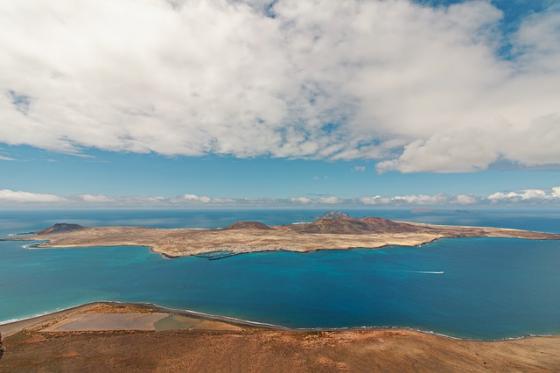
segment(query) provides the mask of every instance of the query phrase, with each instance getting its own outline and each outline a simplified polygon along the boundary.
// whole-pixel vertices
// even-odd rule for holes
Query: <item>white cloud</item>
[[[521,195],[523,200],[524,199],[545,199],[549,197],[545,191],[544,190],[536,189],[528,189],[523,191]]]
[[[204,203],[209,203],[213,200],[210,197],[206,196],[201,196],[193,194],[185,194],[176,199],[179,201],[193,202]]]
[[[427,195],[422,194],[418,195],[408,195],[398,196],[392,197],[391,201],[398,204],[401,203],[414,204],[418,204],[422,205],[427,204],[441,204],[447,202],[447,197],[443,195]]]
[[[354,166],[353,170],[357,172],[365,172],[366,168],[365,166]]]
[[[456,196],[455,197],[452,201],[454,203],[462,205],[469,205],[474,204],[478,202],[478,200],[475,196],[463,194],[460,194]]]
[[[209,0],[205,1],[123,0],[118,1],[72,0],[43,1],[22,0],[0,2],[0,49],[0,132],[0,142],[77,153],[84,146],[116,151],[153,152],[169,155],[231,154],[240,157],[261,155],[341,159],[366,158],[381,159],[378,170],[454,172],[484,169],[499,158],[528,165],[557,164],[560,157],[560,42],[560,12],[552,10],[526,18],[517,32],[506,35],[498,33],[501,13],[487,1],[470,1],[446,7],[431,8],[403,0],[387,1],[277,0],[273,8],[274,18],[266,16],[267,0]],[[498,52],[500,38],[513,46],[514,59],[500,59]]]
[[[324,196],[326,197],[322,197],[318,198],[317,202],[321,204],[338,204],[342,202],[342,199],[338,197],[334,196]]]
[[[43,193],[36,193],[6,189],[0,189],[0,203],[12,204],[17,203],[39,204],[50,203],[66,206],[78,206],[91,203],[113,207],[142,206],[154,206],[179,207],[185,204],[212,206],[226,205],[237,206],[285,206],[318,205],[332,206],[336,205],[347,206],[376,206],[437,205],[441,206],[460,205],[509,204],[560,203],[560,186],[547,189],[525,189],[520,191],[498,192],[483,197],[467,194],[449,195],[439,194],[432,195],[426,194],[412,194],[389,196],[378,195],[364,196],[357,198],[345,198],[333,195],[316,197],[268,198],[245,198],[215,197],[193,194],[186,194],[175,197],[153,196],[128,196],[112,197],[100,194],[84,194],[69,196],[60,196]]]
[[[560,199],[560,187],[552,187],[550,192],[540,189],[528,189],[520,191],[514,192],[497,192],[492,194],[487,197],[488,200],[493,203],[504,202],[540,202],[549,200],[554,199]]]
[[[391,198],[387,197],[383,197],[379,195],[374,195],[376,196],[368,196],[362,197],[358,200],[363,204],[368,205],[372,205],[387,204],[391,203]]]
[[[16,191],[8,189],[2,189],[0,192],[0,201],[9,203],[13,202],[18,203],[51,203],[62,202],[66,200],[61,197],[52,194],[36,193],[27,192],[21,191]]]
[[[0,154],[0,161],[12,161],[16,159],[6,156]]]
[[[424,205],[432,205],[443,204],[448,202],[448,197],[440,194],[436,195],[428,195],[421,194],[417,195],[403,195],[388,197],[390,196],[380,196],[380,195],[361,197],[359,200],[360,203],[367,205],[399,205],[403,204]]]
[[[512,201],[520,199],[518,193],[512,192],[507,193],[501,192],[498,192],[491,194],[486,198],[490,201],[493,202],[508,201]]]
[[[416,195],[412,194],[410,195],[386,196],[377,195],[373,196],[360,197],[359,202],[365,205],[400,205],[404,204],[419,205],[442,205],[449,204],[472,205],[480,202],[476,196],[461,194],[451,197],[442,194],[430,195],[420,194]]]
[[[308,204],[312,202],[312,199],[311,199],[307,197],[295,197],[290,199],[291,202],[299,204]]]
[[[110,197],[105,195],[95,194],[83,194],[79,196],[79,199],[85,202],[100,203],[113,201],[114,199]]]

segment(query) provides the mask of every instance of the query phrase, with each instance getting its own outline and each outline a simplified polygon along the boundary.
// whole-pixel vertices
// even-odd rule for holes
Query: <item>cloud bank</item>
[[[478,196],[466,194],[451,195],[441,194],[430,195],[422,194],[415,194],[388,196],[375,195],[352,198],[336,196],[299,196],[288,198],[249,198],[215,197],[193,194],[185,194],[171,197],[155,196],[110,196],[99,194],[84,194],[67,196],[0,189],[0,205],[14,206],[25,205],[41,205],[73,207],[89,207],[132,208],[153,207],[176,208],[229,207],[300,207],[298,208],[343,206],[366,207],[432,206],[447,207],[454,206],[458,207],[507,205],[528,206],[560,206],[560,186],[549,189],[529,189],[518,191],[498,192],[485,196]]]
[[[386,1],[282,0],[274,1],[194,0],[46,1],[21,0],[0,2],[0,49],[0,143],[23,144],[56,151],[78,153],[89,147],[115,151],[195,156],[212,153],[246,157],[261,156],[326,159],[378,159],[378,170],[454,172],[483,170],[500,159],[528,166],[558,164],[560,157],[560,10],[554,9],[525,17],[518,29],[504,35],[499,28],[502,13],[486,1],[470,1],[446,7],[431,7],[404,0]],[[499,51],[505,45],[512,47],[507,59]]]
[[[15,191],[8,189],[0,189],[0,202],[15,203],[54,203],[65,202],[66,200],[65,198],[55,195],[51,194],[35,193],[20,191]]]

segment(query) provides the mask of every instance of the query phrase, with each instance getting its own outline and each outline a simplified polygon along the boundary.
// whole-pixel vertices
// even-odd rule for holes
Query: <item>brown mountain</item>
[[[84,229],[84,227],[80,225],[76,224],[66,223],[56,223],[50,227],[43,230],[42,230],[36,234],[39,235],[44,235],[57,233],[61,233],[75,231],[79,230]]]
[[[252,221],[239,221],[241,222],[236,222],[232,224],[226,228],[231,230],[236,229],[253,229],[268,230],[272,229],[272,228],[265,224],[260,222]]]
[[[340,234],[360,234],[383,233],[403,233],[426,232],[430,229],[426,227],[375,217],[359,218],[354,218],[342,213],[334,212],[336,213],[329,213],[311,223],[289,225],[288,228],[299,233]]]

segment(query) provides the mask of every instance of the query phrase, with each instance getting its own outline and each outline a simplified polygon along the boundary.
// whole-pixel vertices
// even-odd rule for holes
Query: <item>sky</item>
[[[560,207],[560,4],[550,0],[385,0],[306,0],[125,0],[113,1],[75,0],[0,2],[0,153],[0,208],[106,207],[162,207],[166,208],[237,207],[417,207]]]

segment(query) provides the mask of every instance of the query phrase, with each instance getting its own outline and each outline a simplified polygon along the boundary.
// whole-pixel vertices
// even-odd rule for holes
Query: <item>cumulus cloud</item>
[[[539,202],[556,199],[560,200],[560,187],[554,187],[549,191],[538,189],[527,189],[519,191],[503,192],[498,192],[491,194],[486,198],[492,203],[507,202]]]
[[[114,199],[110,197],[105,195],[95,194],[83,194],[78,197],[81,201],[88,202],[97,203],[110,202],[114,200]]]
[[[2,189],[0,192],[0,202],[17,203],[53,203],[62,202],[66,200],[61,197],[52,194],[36,193],[27,192],[21,191],[16,191],[8,189]]]
[[[312,202],[312,199],[307,197],[294,197],[290,199],[291,202],[299,204],[308,204]]]
[[[391,198],[387,197],[383,197],[379,195],[374,195],[376,196],[368,196],[362,197],[359,199],[360,203],[364,204],[365,205],[371,205],[388,204],[391,202]]]
[[[92,203],[108,207],[157,206],[163,207],[200,206],[214,207],[219,206],[266,206],[271,207],[308,206],[379,206],[383,207],[428,205],[435,206],[471,205],[510,204],[560,203],[560,186],[547,189],[527,189],[518,191],[500,192],[492,193],[485,197],[466,194],[449,195],[437,194],[373,195],[354,198],[347,198],[333,195],[309,197],[303,196],[288,198],[249,198],[215,197],[193,194],[185,194],[173,197],[155,196],[108,196],[101,194],[84,194],[64,196],[42,193],[36,193],[6,189],[0,189],[0,203],[9,204],[38,204],[49,203],[64,206],[79,206]]]
[[[389,204],[398,205],[404,204],[421,205],[432,205],[443,204],[449,201],[448,197],[442,194],[432,195],[418,194],[420,195],[401,195],[389,197],[390,196],[381,196],[379,195],[362,197],[358,200],[363,204],[368,205],[391,205]]]
[[[442,194],[431,195],[421,194],[416,195],[412,194],[410,195],[386,196],[376,195],[363,197],[359,198],[359,202],[365,205],[403,205],[407,204],[414,205],[444,205],[448,204],[471,205],[478,203],[479,201],[477,197],[471,195],[461,194],[452,197]]]
[[[324,196],[326,197],[321,197],[317,199],[317,202],[321,204],[338,204],[342,202],[342,199],[338,197],[334,196]]]
[[[212,200],[210,197],[206,196],[201,196],[193,194],[185,194],[176,199],[176,201],[181,202],[183,201],[188,202],[206,203],[210,203]]]
[[[470,195],[462,194],[460,194],[456,196],[455,197],[452,201],[454,203],[462,205],[471,205],[477,203],[478,201],[477,197]]]
[[[426,195],[420,194],[422,195],[411,195],[397,196],[392,198],[392,202],[393,201],[397,203],[422,204],[438,204],[443,203],[447,201],[447,197],[443,195]]]
[[[379,159],[378,171],[477,171],[503,159],[529,166],[559,163],[560,155],[560,93],[560,12],[553,9],[527,17],[513,33],[499,34],[500,11],[486,1],[472,1],[435,8],[403,0],[388,1],[208,0],[122,0],[118,1],[72,0],[43,1],[21,0],[0,2],[0,49],[0,142],[75,153],[88,146],[112,151],[149,152],[172,155],[230,154],[239,157],[259,156],[343,159]],[[502,42],[512,46],[513,58],[501,58],[498,52]]]

